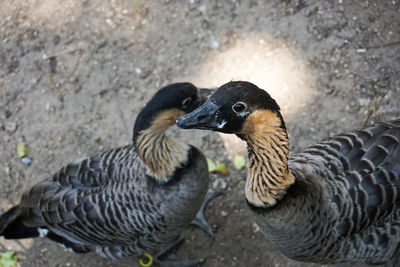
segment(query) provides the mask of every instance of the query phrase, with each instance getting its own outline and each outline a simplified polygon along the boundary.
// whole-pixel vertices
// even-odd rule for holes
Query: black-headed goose
[[[193,110],[203,102],[207,94],[205,89],[199,89],[189,83],[178,83],[164,87],[158,91],[139,114],[134,127],[133,144],[107,151],[97,155],[74,162],[60,169],[54,176],[35,185],[23,194],[21,202],[0,217],[0,235],[8,239],[13,239],[44,236],[80,253],[93,252],[110,259],[118,259],[143,255],[161,247],[174,240],[184,227],[188,226],[195,217],[207,193],[209,178],[206,160],[202,153],[195,147],[170,138],[164,133],[170,126],[174,125],[178,117]],[[186,266],[197,261],[187,262],[181,261],[182,265],[178,262],[172,263],[176,266]],[[209,226],[205,221],[207,231],[212,232]],[[202,220],[196,220],[197,225]]]
[[[400,252],[400,120],[379,123],[362,129],[338,135],[324,140],[289,158],[288,136],[279,106],[269,94],[250,82],[228,82],[222,86],[200,107],[191,113],[183,116],[177,121],[180,128],[196,128],[235,134],[247,142],[249,162],[245,193],[248,205],[255,221],[269,241],[288,257],[300,261],[323,263],[330,263],[364,261],[375,264],[387,262],[390,267],[394,265]]]

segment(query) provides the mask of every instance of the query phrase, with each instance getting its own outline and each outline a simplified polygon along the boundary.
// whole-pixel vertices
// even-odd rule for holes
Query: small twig
[[[96,93],[92,94],[92,96],[103,96],[111,90],[111,88],[108,88],[104,89]]]
[[[371,115],[373,115],[373,119],[375,120],[377,116],[377,111],[378,107],[382,100],[383,99],[378,99],[380,100],[374,100],[374,102],[371,107],[368,111],[368,112],[365,118],[364,118],[362,123],[364,127],[367,124],[369,119]]]
[[[366,49],[373,49],[386,47],[394,45],[400,44],[400,40],[396,41],[380,45],[372,46],[368,46],[364,48]]]
[[[56,57],[64,54],[71,53],[81,48],[69,48],[52,54],[50,55],[45,55],[44,54],[43,59],[46,60],[52,57]]]
[[[367,123],[371,115],[372,111],[373,110],[369,109],[367,114],[365,118],[363,120],[362,124],[364,127]]]
[[[73,77],[71,76],[75,75],[75,73],[80,63],[80,61],[82,57],[82,53],[81,52],[78,56],[78,57],[74,66],[72,70],[69,75],[69,77]]]
[[[375,120],[377,115],[377,108],[374,103],[373,106],[371,108],[373,116],[374,121]]]

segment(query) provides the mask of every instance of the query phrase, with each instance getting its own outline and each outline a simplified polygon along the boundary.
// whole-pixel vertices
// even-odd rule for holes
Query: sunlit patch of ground
[[[226,49],[213,52],[202,66],[201,71],[193,75],[190,79],[194,84],[205,87],[218,86],[230,81],[241,80],[249,81],[266,90],[278,103],[281,107],[283,115],[287,118],[294,114],[311,100],[312,94],[313,82],[310,71],[306,65],[305,61],[299,53],[289,45],[279,40],[267,41],[273,39],[269,36],[265,36],[252,34],[243,34]],[[228,153],[231,158],[236,154],[245,154],[245,147],[244,142],[232,135],[220,134]]]

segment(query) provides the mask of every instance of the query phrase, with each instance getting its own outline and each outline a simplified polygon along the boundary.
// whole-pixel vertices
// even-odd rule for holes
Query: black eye
[[[188,107],[192,102],[192,98],[190,97],[187,98],[182,101],[182,108],[184,108],[184,109]]]
[[[236,103],[232,106],[232,110],[237,113],[240,113],[246,110],[247,108],[246,104],[242,102],[238,102]]]

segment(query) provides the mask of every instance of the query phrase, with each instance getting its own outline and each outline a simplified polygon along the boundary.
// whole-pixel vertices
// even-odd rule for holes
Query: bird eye
[[[247,108],[246,104],[242,102],[238,102],[236,103],[232,106],[232,110],[236,113],[240,113],[246,110]]]
[[[187,98],[182,101],[182,108],[184,108],[184,109],[188,107],[192,102],[192,98],[190,97]]]

